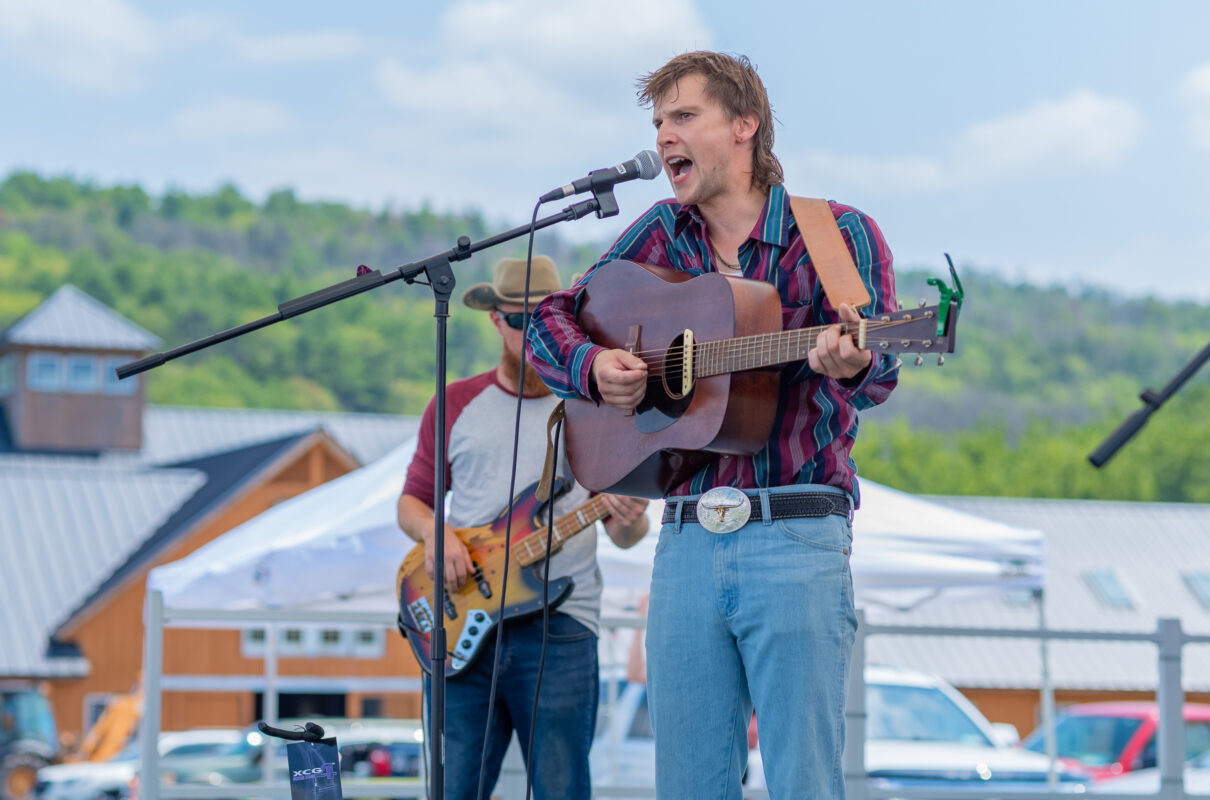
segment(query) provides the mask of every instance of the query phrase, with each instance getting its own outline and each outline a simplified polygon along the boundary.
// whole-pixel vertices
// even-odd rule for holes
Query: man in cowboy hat
[[[544,464],[547,418],[558,401],[529,367],[520,379],[525,317],[525,259],[505,258],[496,264],[493,282],[474,285],[462,296],[465,306],[487,312],[503,342],[500,364],[485,373],[451,383],[447,388],[447,484],[452,494],[444,535],[444,566],[433,565],[435,452],[435,408],[431,400],[423,415],[417,446],[398,505],[398,524],[412,538],[424,544],[428,574],[443,573],[449,590],[461,588],[477,567],[454,529],[489,524],[506,508],[513,449],[513,427],[518,393],[521,397],[520,442],[516,482],[517,491],[538,481]],[[570,595],[550,614],[545,665],[535,729],[531,776],[536,800],[590,796],[589,753],[595,727],[598,692],[597,636],[602,585],[593,532],[572,536],[551,558],[550,577],[570,577],[574,584]],[[486,797],[494,787],[505,751],[514,729],[525,753],[528,747],[538,666],[543,643],[542,615],[506,621],[495,707],[487,743],[487,767],[483,782]],[[495,649],[493,634],[470,666],[446,684],[446,799],[471,800],[478,788]],[[646,532],[645,500],[603,495],[609,515],[604,522],[606,533],[621,547],[633,546]],[[561,288],[557,271],[550,257],[534,256],[528,294],[530,307]],[[555,501],[555,518],[572,512],[589,498],[588,492],[573,481],[564,459],[558,472],[572,487]],[[525,534],[526,519],[513,519],[513,540]]]

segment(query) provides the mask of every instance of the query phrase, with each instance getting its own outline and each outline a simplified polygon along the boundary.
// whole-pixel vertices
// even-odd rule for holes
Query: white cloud
[[[1098,96],[1087,90],[1079,90],[1061,101],[1043,100],[1026,111],[971,126],[961,136],[955,151],[955,166],[981,182],[992,177],[1024,175],[1056,170],[1069,171],[1073,168],[1105,169],[1116,166],[1138,138],[1142,127],[1141,113],[1130,103],[1123,100]]]
[[[937,160],[921,157],[882,158],[864,156],[839,155],[816,151],[799,158],[786,158],[786,172],[812,176],[813,183],[821,177],[892,195],[939,191],[949,185],[952,179],[944,166]]]
[[[1188,122],[1189,135],[1196,148],[1210,150],[1210,63],[1206,63],[1189,73],[1181,83],[1181,93],[1190,108],[1190,116]]]
[[[788,160],[787,167],[799,166],[812,176],[874,194],[901,195],[1020,182],[1043,176],[1110,170],[1119,165],[1138,140],[1143,127],[1142,115],[1132,103],[1118,98],[1099,96],[1084,89],[1059,100],[1044,100],[1023,111],[969,125],[940,157],[917,156],[873,157],[839,155],[816,151]]]
[[[710,34],[690,0],[653,3],[648,0],[616,0],[606,3],[575,3],[553,4],[546,0],[465,0],[453,6],[442,20],[443,35],[463,48],[458,57],[485,52],[520,63],[578,77],[584,74],[622,75],[633,80],[636,66],[657,67],[677,52],[710,46]]]
[[[193,141],[209,141],[230,139],[251,138],[279,133],[295,126],[295,119],[287,110],[275,104],[250,98],[234,97],[221,97],[207,102],[187,107],[174,114],[170,121],[170,128],[182,139]]]
[[[308,63],[344,58],[363,52],[367,46],[364,38],[356,33],[338,30],[320,30],[296,33],[264,36],[238,35],[233,37],[233,46],[239,57],[248,62],[281,64]]]
[[[333,29],[260,36],[243,33],[231,21],[215,16],[187,12],[158,21],[146,15],[127,0],[0,0],[0,55],[14,63],[54,77],[72,87],[109,92],[126,92],[145,86],[151,62],[185,47],[215,45],[229,47],[241,60],[252,63],[289,64],[328,61],[357,54],[367,49],[366,38],[356,33]]]
[[[637,111],[632,86],[638,72],[657,67],[677,52],[711,44],[706,26],[689,0],[673,0],[658,4],[629,0],[600,4],[572,3],[557,5],[537,0],[466,0],[450,7],[443,18],[433,52],[448,54],[438,59],[389,57],[379,60],[374,80],[381,95],[405,114],[404,125],[439,126],[446,150],[462,153],[463,157],[486,164],[493,160],[527,158],[529,163],[565,161],[572,155],[606,151],[617,142],[619,128],[634,130]]]
[[[158,52],[160,46],[153,23],[123,0],[92,0],[83,4],[72,0],[0,0],[0,42],[11,58],[40,72],[52,75],[76,87],[114,92],[132,89],[141,85],[140,68]]]

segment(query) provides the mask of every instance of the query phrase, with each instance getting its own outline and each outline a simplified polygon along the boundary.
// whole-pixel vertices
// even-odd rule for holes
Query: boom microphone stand
[[[160,353],[156,353],[118,367],[115,374],[122,379],[153,369],[169,361],[398,280],[429,285],[434,293],[436,325],[435,458],[435,487],[434,522],[436,531],[444,530],[445,465],[447,448],[445,433],[446,395],[446,337],[450,298],[455,285],[452,262],[465,260],[475,253],[563,221],[576,220],[594,211],[600,219],[619,213],[612,184],[591,186],[593,197],[566,207],[562,212],[476,242],[462,235],[452,249],[420,261],[393,268],[386,273],[359,267],[357,277],[280,304],[276,313]],[[434,582],[433,627],[430,633],[430,670],[431,680],[429,745],[432,798],[444,799],[445,688],[445,663],[447,651],[444,621],[445,593],[444,581],[439,576]],[[444,536],[438,534],[434,539],[434,564],[444,564]]]
[[[1143,427],[1153,413],[1159,409],[1206,361],[1210,360],[1210,344],[1208,344],[1169,382],[1158,395],[1148,388],[1139,395],[1145,406],[1126,419],[1088,458],[1095,467],[1100,468]]]

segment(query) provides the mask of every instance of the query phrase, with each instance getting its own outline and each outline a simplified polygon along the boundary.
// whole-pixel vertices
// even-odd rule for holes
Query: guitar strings
[[[784,331],[759,334],[718,341],[727,342],[726,346],[744,348],[768,347],[772,344],[803,337],[804,333],[809,338],[834,327],[834,325],[823,325]],[[886,322],[879,320],[868,320],[866,327],[868,340],[871,334],[885,329],[917,322],[921,320],[895,320]],[[652,360],[648,363],[658,363],[658,356],[667,352],[667,348],[635,351],[635,355],[647,361],[649,356]],[[718,342],[701,342],[694,344],[695,348],[714,344]],[[856,332],[847,328],[848,323],[841,323],[847,327],[844,332],[851,334]],[[887,337],[894,341],[899,337]]]
[[[741,359],[754,356],[765,357],[772,352],[776,352],[788,343],[795,343],[802,348],[804,333],[806,340],[805,345],[807,349],[814,348],[819,334],[832,326],[819,326],[814,328],[800,329],[771,334],[760,334],[715,342],[703,342],[694,345],[696,359],[699,364],[712,359]],[[916,321],[877,322],[867,326],[867,342],[887,342],[922,344],[929,340],[905,338],[898,336],[877,336],[880,330]],[[655,373],[647,381],[662,380],[662,374],[670,369],[679,369],[683,361],[683,347],[672,350],[675,354],[665,358],[653,358],[647,362]],[[653,351],[644,352],[661,354],[669,351]]]

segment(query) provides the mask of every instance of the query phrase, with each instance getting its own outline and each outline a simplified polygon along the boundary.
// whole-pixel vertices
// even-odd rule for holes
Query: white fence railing
[[[879,635],[967,637],[1154,643],[1158,652],[1157,698],[1159,710],[1158,768],[1160,779],[1158,794],[1113,795],[1120,800],[1188,800],[1184,784],[1185,741],[1183,715],[1182,661],[1186,644],[1210,644],[1210,636],[1185,634],[1179,619],[1159,619],[1155,632],[1074,631],[1037,628],[999,628],[907,626],[867,623],[860,610],[846,717],[847,728],[844,767],[848,800],[912,799],[986,800],[986,793],[975,790],[883,788],[870,785],[864,764],[866,716],[864,674],[866,639]],[[380,612],[337,612],[270,610],[230,611],[164,608],[161,592],[148,592],[144,652],[144,716],[140,730],[141,774],[140,800],[194,800],[222,798],[288,798],[289,784],[273,777],[274,759],[264,758],[262,782],[214,786],[167,785],[159,779],[158,735],[161,725],[161,703],[163,691],[247,690],[264,692],[264,719],[271,724],[277,720],[278,692],[293,687],[277,675],[276,636],[266,636],[265,675],[229,676],[218,682],[213,675],[162,675],[163,628],[184,622],[196,627],[259,624],[300,623],[356,624],[394,628],[394,617]],[[424,783],[402,784],[347,779],[341,783],[345,798],[407,798],[426,797]],[[417,678],[360,678],[321,678],[335,686],[355,682],[359,691],[416,692],[422,686]],[[523,800],[526,782],[517,756],[507,759],[494,795],[502,800]],[[654,797],[654,787],[596,785],[594,798]],[[996,792],[997,800],[1061,800],[1072,796],[1053,785],[1046,791]],[[642,619],[602,619],[602,628],[642,628]],[[744,797],[761,798],[769,796],[763,789],[748,789]],[[317,679],[307,679],[307,685],[314,688]]]

